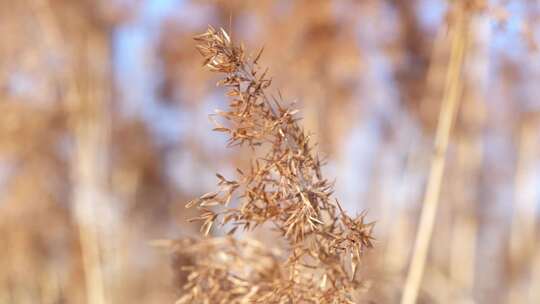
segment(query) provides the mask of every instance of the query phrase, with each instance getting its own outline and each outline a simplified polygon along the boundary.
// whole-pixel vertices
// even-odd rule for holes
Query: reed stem
[[[431,161],[431,167],[427,186],[423,202],[419,224],[410,267],[406,280],[401,302],[403,304],[411,304],[416,303],[425,267],[439,201],[440,193],[445,167],[445,158],[451,133],[452,126],[456,116],[463,85],[461,75],[466,46],[466,12],[463,4],[457,3],[455,18],[451,32],[451,49],[450,60],[445,83],[445,88],[435,136],[434,151]]]

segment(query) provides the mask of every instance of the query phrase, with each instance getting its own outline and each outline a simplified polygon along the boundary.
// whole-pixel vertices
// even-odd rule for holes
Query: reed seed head
[[[259,65],[262,49],[254,56],[247,56],[243,46],[235,46],[225,30],[209,27],[205,33],[195,37],[207,69],[225,75],[217,84],[226,88],[230,101],[228,110],[216,112],[221,122],[214,119],[215,131],[228,133],[228,146],[247,145],[253,149],[255,156],[247,170],[238,169],[236,178],[229,179],[217,173],[218,190],[204,195],[188,203],[187,207],[197,207],[202,213],[192,220],[202,222],[201,230],[207,236],[215,226],[231,225],[230,236],[239,229],[250,230],[263,224],[270,224],[287,241],[287,247],[279,251],[248,239],[239,240],[231,236],[199,240],[179,241],[176,253],[194,257],[194,265],[180,270],[188,273],[182,296],[178,303],[353,303],[354,295],[361,287],[363,283],[357,272],[362,252],[372,246],[372,223],[365,223],[365,213],[353,218],[347,215],[333,196],[334,187],[321,173],[322,164],[309,137],[299,125],[298,111],[286,105],[282,98],[269,95],[268,91],[272,81]],[[233,198],[238,201],[238,206],[230,207]]]

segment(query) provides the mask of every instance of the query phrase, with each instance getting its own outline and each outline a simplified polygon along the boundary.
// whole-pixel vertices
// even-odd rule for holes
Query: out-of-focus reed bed
[[[247,49],[265,48],[261,63],[271,69],[272,87],[281,88],[286,100],[297,101],[306,131],[328,159],[322,176],[335,181],[335,190],[344,210],[353,216],[367,209],[369,220],[376,220],[374,248],[366,252],[359,267],[363,285],[358,303],[540,303],[540,252],[538,236],[539,106],[538,4],[534,1],[320,0],[207,0],[164,1],[6,0],[0,2],[0,303],[173,303],[184,295],[179,287],[188,278],[175,275],[173,270],[197,262],[178,253],[171,265],[169,254],[151,245],[154,239],[196,238],[199,225],[185,221],[198,213],[183,206],[185,201],[214,190],[215,171],[233,177],[235,168],[248,166],[253,153],[248,149],[225,149],[226,137],[211,135],[207,114],[226,105],[222,89],[213,89],[214,75],[204,71],[192,37],[213,24],[226,29],[235,41],[243,41]],[[263,229],[249,236],[259,241],[235,240],[248,264],[255,251],[267,255],[262,273],[273,265],[275,235]],[[185,251],[209,250],[203,246],[192,245]],[[216,237],[227,231],[218,228],[210,233]],[[225,243],[206,243],[220,249]],[[230,250],[217,258],[229,259]]]
[[[120,303],[138,300],[145,302],[173,301],[169,287],[167,258],[149,247],[148,241],[166,234],[173,219],[168,209],[171,201],[180,195],[164,178],[159,150],[147,127],[137,119],[124,119],[116,110],[113,85],[112,33],[117,16],[112,16],[105,2],[101,4],[83,1],[1,1],[0,8],[3,40],[1,44],[1,144],[2,191],[0,219],[2,244],[0,280],[0,303]]]

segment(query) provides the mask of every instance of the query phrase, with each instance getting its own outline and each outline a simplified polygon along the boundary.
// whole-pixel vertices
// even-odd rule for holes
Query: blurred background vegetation
[[[178,293],[168,253],[149,244],[154,240],[197,235],[198,227],[185,223],[193,212],[183,208],[186,201],[214,188],[214,172],[230,173],[246,159],[243,152],[225,148],[225,137],[212,133],[207,114],[227,105],[221,90],[215,88],[215,76],[203,70],[191,36],[203,32],[208,24],[223,27],[251,50],[266,47],[262,59],[286,99],[299,102],[306,129],[314,133],[322,153],[328,157],[327,176],[336,179],[337,196],[350,213],[369,211],[369,220],[377,220],[375,249],[365,257],[364,271],[371,284],[365,302],[398,303],[402,291],[413,244],[428,173],[449,55],[446,25],[451,1],[433,0],[257,0],[0,0],[0,274],[0,303],[173,303]],[[540,56],[538,52],[540,4],[533,0],[469,1],[473,12],[468,28],[460,105],[449,145],[438,214],[418,303],[540,303],[540,156],[539,128]]]

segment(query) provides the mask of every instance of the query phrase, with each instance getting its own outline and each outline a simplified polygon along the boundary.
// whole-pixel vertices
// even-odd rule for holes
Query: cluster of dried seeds
[[[228,111],[217,111],[224,123],[215,122],[215,131],[229,133],[229,146],[246,145],[262,155],[254,158],[247,173],[237,168],[238,178],[232,181],[217,173],[219,190],[205,195],[189,203],[187,207],[197,206],[202,214],[193,220],[202,222],[202,230],[207,236],[214,226],[227,224],[233,227],[228,234],[232,234],[239,228],[250,230],[260,225],[269,223],[287,242],[287,248],[282,253],[276,253],[253,241],[248,240],[236,241],[233,237],[209,238],[197,241],[180,241],[175,253],[191,257],[194,265],[180,270],[188,273],[179,303],[353,303],[354,295],[363,285],[356,270],[363,250],[372,246],[372,223],[364,223],[364,213],[352,219],[342,209],[337,200],[332,199],[333,185],[321,175],[321,162],[314,151],[310,139],[298,124],[297,111],[285,106],[281,97],[268,96],[266,91],[272,80],[266,77],[267,70],[261,71],[258,65],[262,50],[255,56],[247,56],[243,46],[234,46],[227,32],[210,27],[205,33],[196,37],[198,48],[205,59],[204,65],[212,71],[226,74],[218,84],[227,88],[231,99]],[[239,201],[239,207],[230,207],[233,197]]]

